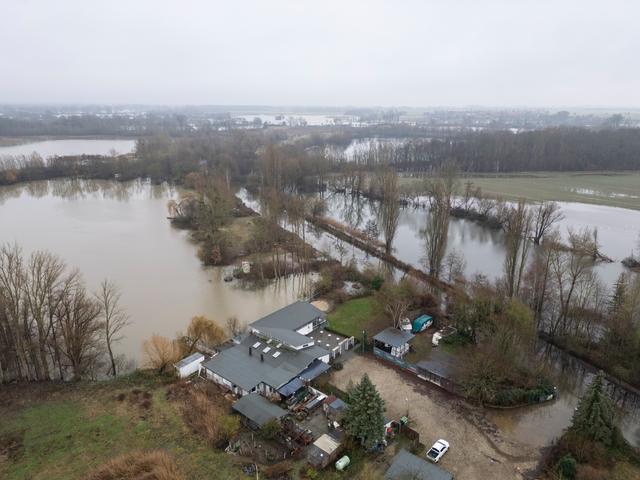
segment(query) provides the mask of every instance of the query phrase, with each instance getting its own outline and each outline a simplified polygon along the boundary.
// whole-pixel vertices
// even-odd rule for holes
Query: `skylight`
[[[273,357],[276,358],[282,353],[280,351],[276,351],[273,353]]]
[[[257,348],[261,346],[261,343],[260,342],[256,342],[252,347],[253,348]]]
[[[270,351],[271,349],[270,347],[266,347],[263,351],[263,353],[266,353]]]

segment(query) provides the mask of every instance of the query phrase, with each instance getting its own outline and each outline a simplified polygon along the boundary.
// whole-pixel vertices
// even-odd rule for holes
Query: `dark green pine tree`
[[[603,373],[599,372],[580,401],[572,419],[571,431],[585,438],[610,446],[615,442],[617,435],[617,429],[614,422],[615,418],[613,403],[607,394],[604,390],[603,379]]]
[[[345,418],[345,424],[347,433],[354,438],[358,439],[364,447],[368,449],[373,447],[384,439],[384,402],[366,373],[360,381],[353,389],[349,397],[349,403]]]

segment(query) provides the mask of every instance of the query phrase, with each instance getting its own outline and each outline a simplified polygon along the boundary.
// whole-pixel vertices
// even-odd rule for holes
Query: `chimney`
[[[252,348],[250,345],[249,350],[249,356],[252,356]]]
[[[264,357],[262,353],[261,352],[260,357],[261,362],[265,361],[264,360]]]

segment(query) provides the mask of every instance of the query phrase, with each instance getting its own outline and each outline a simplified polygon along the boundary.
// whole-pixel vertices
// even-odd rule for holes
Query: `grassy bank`
[[[157,452],[151,456],[165,453],[185,479],[230,479],[247,478],[241,467],[253,463],[255,459],[225,453],[222,449],[213,447],[206,439],[206,433],[188,425],[185,416],[186,397],[179,395],[190,389],[189,384],[177,384],[172,380],[147,372],[137,372],[133,375],[106,382],[49,383],[10,385],[0,385],[0,479],[5,480],[63,480],[86,479],[99,468],[116,458],[127,455],[139,461],[143,453]],[[290,474],[292,480],[307,478],[326,480],[362,479],[362,472],[383,472],[387,465],[365,453],[355,444],[345,452],[352,458],[352,464],[346,473],[337,472],[332,465],[321,471],[311,471],[312,477],[307,476],[308,465],[304,456],[292,461]],[[266,478],[269,467],[262,465],[260,478]],[[174,478],[149,474],[143,478]]]
[[[160,449],[170,454],[187,478],[237,478],[240,474],[239,467],[233,464],[226,454],[208,447],[186,427],[182,420],[179,402],[167,400],[167,385],[159,377],[143,374],[137,374],[113,382],[66,384],[38,384],[22,386],[3,386],[0,395],[0,474],[2,479],[71,479],[84,478],[91,470],[117,455],[138,451],[146,451]]]
[[[640,172],[544,172],[473,176],[462,178],[461,183],[471,181],[476,186],[480,186],[485,194],[495,197],[500,196],[507,199],[525,198],[530,201],[540,201],[549,200],[584,203],[626,208],[640,210]],[[421,181],[414,179],[406,179],[402,181],[409,183]]]

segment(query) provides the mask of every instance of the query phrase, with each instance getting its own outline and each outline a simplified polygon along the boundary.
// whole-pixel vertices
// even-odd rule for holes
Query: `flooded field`
[[[631,253],[637,242],[640,229],[640,211],[597,205],[561,202],[561,208],[564,218],[557,226],[565,239],[570,228],[577,231],[585,227],[597,227],[599,243],[602,247],[602,252],[613,259],[614,263],[599,263],[595,269],[607,285],[613,285],[619,274],[625,270],[620,261]],[[456,251],[463,254],[466,262],[465,274],[468,278],[479,272],[493,280],[502,274],[505,251],[502,231],[487,228],[469,220],[452,218],[450,222],[447,249],[447,254]],[[426,226],[427,209],[407,207],[402,209],[394,242],[394,255],[401,260],[417,267],[424,267],[425,248],[422,232]],[[324,198],[327,205],[327,216],[346,224],[362,229],[370,219],[376,221],[378,217],[378,202],[343,194],[325,194]]]
[[[95,290],[105,277],[115,281],[121,289],[124,307],[132,319],[117,350],[139,362],[142,341],[153,333],[173,337],[177,331],[185,329],[191,317],[202,314],[223,324],[228,316],[236,315],[241,322],[250,322],[299,298],[307,284],[304,277],[290,277],[271,284],[263,289],[247,290],[234,283],[223,282],[224,268],[204,268],[196,255],[196,247],[189,241],[187,232],[173,229],[167,220],[166,202],[178,195],[178,190],[167,185],[156,186],[140,181],[121,183],[106,181],[55,180],[0,188],[0,243],[17,242],[27,253],[40,249],[56,253],[72,268],[78,268],[82,273],[90,290]]]
[[[4,156],[26,156],[36,153],[43,158],[54,156],[79,155],[83,154],[90,155],[110,155],[114,153],[119,154],[124,154],[133,152],[135,148],[135,139],[53,139],[6,146],[0,146],[0,159]]]

